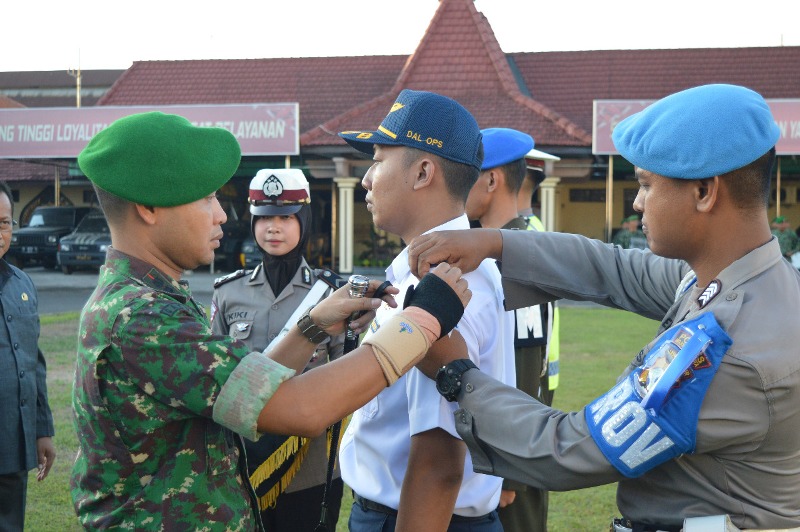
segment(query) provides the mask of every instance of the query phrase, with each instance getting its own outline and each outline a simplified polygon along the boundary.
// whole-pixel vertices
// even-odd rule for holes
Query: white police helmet
[[[249,187],[249,193],[250,213],[255,216],[275,216],[295,214],[305,205],[310,204],[310,197],[309,184],[302,171],[298,169],[263,169],[258,171],[256,175],[251,181]]]

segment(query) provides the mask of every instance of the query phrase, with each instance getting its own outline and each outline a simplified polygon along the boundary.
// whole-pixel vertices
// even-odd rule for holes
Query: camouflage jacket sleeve
[[[258,415],[279,385],[294,374],[292,370],[272,361],[260,353],[250,353],[245,345],[226,336],[213,334],[206,320],[192,312],[191,308],[173,300],[154,298],[124,309],[113,326],[121,359],[108,361],[112,366],[119,365],[120,374],[131,380],[133,385],[160,403],[171,406],[174,416],[198,415],[210,418],[244,436],[253,439],[257,438],[256,423]]]

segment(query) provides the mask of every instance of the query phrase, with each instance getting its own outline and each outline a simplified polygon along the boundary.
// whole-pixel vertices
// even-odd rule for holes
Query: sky
[[[211,2],[207,0],[140,0],[124,3],[111,0],[27,0],[5,4],[0,29],[0,71],[92,69],[127,69],[134,61],[157,60],[263,58],[376,55],[409,55],[416,49],[438,5],[438,0],[230,0]],[[485,15],[505,53],[613,49],[734,47],[753,46],[800,46],[800,0],[761,0],[757,2],[739,2],[728,0],[682,0],[658,1],[636,0],[475,0],[476,7]]]

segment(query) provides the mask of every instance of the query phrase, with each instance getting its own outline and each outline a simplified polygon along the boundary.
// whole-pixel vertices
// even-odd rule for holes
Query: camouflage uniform
[[[646,237],[642,231],[638,229],[635,231],[630,231],[624,228],[618,231],[612,239],[612,243],[626,249],[648,249]]]
[[[212,334],[206,312],[193,300],[185,282],[176,282],[145,262],[110,248],[96,288],[80,318],[78,355],[73,396],[75,427],[81,443],[71,478],[71,494],[80,522],[87,528],[119,527],[140,530],[253,530],[261,525],[252,507],[254,497],[243,477],[239,434],[257,440],[257,416],[279,385],[295,373],[229,337]]]

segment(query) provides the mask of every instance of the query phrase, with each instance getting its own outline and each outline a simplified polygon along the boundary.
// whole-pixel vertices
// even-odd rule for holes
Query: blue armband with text
[[[586,407],[585,416],[592,437],[609,462],[626,477],[634,478],[661,464],[682,454],[694,452],[699,412],[706,392],[732,340],[717,322],[712,313],[708,312],[696,318],[682,323],[666,331],[647,354],[639,367],[632,371],[613,388]]]

